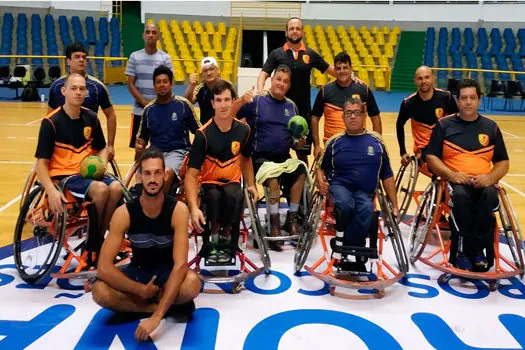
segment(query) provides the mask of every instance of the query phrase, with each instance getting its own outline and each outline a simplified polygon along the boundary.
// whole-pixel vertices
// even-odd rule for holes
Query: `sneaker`
[[[479,252],[475,257],[474,268],[477,271],[487,271],[488,267],[488,262],[483,252]]]
[[[217,263],[218,259],[218,251],[216,249],[212,249],[209,253],[209,254],[206,260],[209,263]]]
[[[456,257],[456,259],[455,266],[460,269],[467,270],[469,271],[472,270],[472,264],[470,260],[462,253],[458,253]]]
[[[217,256],[217,262],[220,263],[226,263],[230,261],[231,260],[231,256],[229,255],[227,251],[220,250]]]

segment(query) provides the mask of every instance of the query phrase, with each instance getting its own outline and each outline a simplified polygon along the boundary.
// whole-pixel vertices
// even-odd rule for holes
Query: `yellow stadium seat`
[[[370,30],[370,32],[373,34],[377,34],[375,33],[379,32],[379,28],[376,26],[372,26]]]
[[[367,85],[369,85],[369,80],[368,71],[365,69],[360,69],[358,72],[358,77]]]
[[[396,32],[394,33],[399,34],[401,33],[401,31],[400,27],[396,26],[394,28],[393,26],[392,32]]]
[[[156,23],[154,19],[148,19],[146,22],[146,24],[155,24]]]
[[[387,26],[383,26],[381,31],[382,31],[383,34],[388,35],[390,31],[390,30]]]
[[[224,22],[219,22],[218,25],[218,32],[221,36],[225,36],[226,34],[226,26]]]
[[[316,85],[319,87],[324,86],[327,82],[327,77],[324,75],[319,75],[315,80]]]
[[[363,25],[363,26],[360,27],[359,32],[362,33],[368,31],[368,28],[367,27]]]

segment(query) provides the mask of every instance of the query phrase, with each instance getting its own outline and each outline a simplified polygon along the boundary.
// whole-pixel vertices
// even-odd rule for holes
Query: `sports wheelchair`
[[[344,256],[352,255],[359,259],[370,262],[370,268],[365,274],[351,271],[343,271],[336,263],[336,258],[330,256],[326,240],[326,235],[334,235],[332,222],[335,222],[333,215],[333,206],[327,197],[324,207],[325,212],[322,218],[318,232],[323,250],[322,256],[311,266],[304,266],[309,252],[315,239],[315,231],[309,235],[304,235],[299,241],[295,258],[295,268],[297,272],[301,270],[303,266],[311,275],[320,279],[329,285],[331,295],[352,299],[368,299],[371,294],[357,295],[352,295],[336,292],[336,287],[356,289],[373,289],[375,298],[382,298],[385,294],[384,289],[400,280],[409,270],[408,260],[400,231],[393,215],[390,204],[385,196],[383,189],[380,185],[376,191],[375,204],[379,209],[374,214],[368,238],[368,247],[337,246],[333,237],[330,242],[332,253],[338,253]],[[314,195],[312,210],[310,214],[312,224],[316,229],[322,207],[322,198],[317,191]],[[393,250],[397,263],[397,267],[388,263],[384,254],[384,245],[387,240],[391,240]],[[376,273],[372,272],[375,265]]]
[[[411,204],[413,198],[417,204],[423,191],[416,190],[417,182],[420,172],[429,178],[432,178],[432,174],[425,163],[420,159],[421,155],[411,155],[409,164],[400,168],[395,178],[396,191],[399,205],[399,215],[397,219],[398,224],[403,221],[410,225],[410,221],[406,221],[406,216]]]
[[[86,201],[81,203],[70,194],[65,188],[65,183],[68,178],[63,179],[55,185],[64,195],[67,200],[63,205],[63,213],[56,215],[49,210],[45,189],[36,179],[36,162],[26,180],[22,194],[20,212],[17,219],[14,235],[14,258],[16,267],[22,279],[29,284],[37,284],[47,279],[51,272],[51,277],[62,278],[88,278],[92,275],[96,275],[96,271],[81,271],[88,267],[87,254],[85,246],[91,223],[98,222],[97,212],[93,203]],[[120,183],[123,189],[122,201],[130,200],[130,196],[125,187],[120,180],[120,171],[116,163],[112,160],[110,168],[112,172],[107,174]],[[120,265],[129,262],[127,249],[123,244]],[[64,257],[65,263],[58,270],[55,266],[60,256]]]
[[[409,250],[410,260],[413,265],[418,260],[442,272],[438,279],[438,283],[445,283],[453,276],[473,280],[489,280],[489,288],[492,292],[498,288],[499,280],[509,278],[517,275],[524,276],[524,246],[523,239],[517,218],[507,193],[503,187],[496,185],[499,198],[498,214],[495,221],[493,251],[494,265],[488,272],[475,272],[461,269],[454,266],[449,261],[449,254],[451,250],[451,240],[446,237],[443,232],[449,221],[451,226],[453,222],[450,205],[450,193],[446,181],[436,178],[427,186],[420,198],[411,227],[409,238]],[[432,249],[426,249],[432,240],[437,240],[437,247]]]

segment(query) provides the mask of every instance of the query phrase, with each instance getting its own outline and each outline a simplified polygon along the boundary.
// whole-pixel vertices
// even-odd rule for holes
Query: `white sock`
[[[275,203],[277,204],[270,204],[269,207],[270,213],[271,215],[276,214],[280,213],[279,212],[279,203]]]

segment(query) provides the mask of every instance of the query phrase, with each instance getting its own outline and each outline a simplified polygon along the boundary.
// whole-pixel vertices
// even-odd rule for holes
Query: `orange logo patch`
[[[304,54],[302,57],[303,61],[305,64],[309,64],[310,63],[310,59],[309,55]]]
[[[440,119],[444,117],[444,112],[443,108],[436,108],[435,110],[435,114],[438,119]]]
[[[488,146],[489,142],[489,136],[486,134],[479,134],[478,137],[478,139],[481,145],[485,147]]]
[[[92,132],[92,128],[90,127],[84,127],[83,132],[83,136],[84,134],[85,139],[90,139],[91,137]]]
[[[238,154],[240,150],[240,142],[236,141],[233,141],[231,144],[231,151],[234,156]]]

